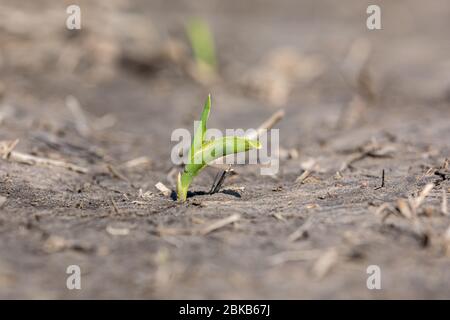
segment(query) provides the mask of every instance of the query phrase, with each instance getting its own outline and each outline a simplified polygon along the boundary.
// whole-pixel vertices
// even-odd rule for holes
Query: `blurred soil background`
[[[417,1],[304,0],[190,1],[76,1],[81,9],[81,30],[65,29],[67,1],[34,1],[0,0],[0,298],[185,298],[268,298],[272,299],[321,298],[450,298],[450,209],[445,205],[450,189],[450,60],[450,5],[447,0]],[[259,166],[238,166],[217,194],[207,195],[218,169],[208,168],[191,185],[192,195],[185,204],[177,202],[154,187],[160,181],[172,190],[178,170],[171,162],[171,132],[178,127],[192,130],[208,92],[214,96],[209,128],[255,128],[281,108],[286,115],[275,127],[280,129],[280,171],[274,176],[260,176]],[[194,61],[185,26],[195,16],[209,24],[216,45],[217,71],[207,73]],[[366,26],[368,4],[379,4],[382,11],[382,30],[369,31]],[[66,289],[66,267],[79,264],[82,272],[81,290]],[[378,265],[382,273],[381,290],[367,290],[367,266]]]

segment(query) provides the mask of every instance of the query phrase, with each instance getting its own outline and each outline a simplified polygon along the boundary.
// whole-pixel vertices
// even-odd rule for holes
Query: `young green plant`
[[[253,149],[258,149],[262,147],[257,140],[249,139],[245,137],[233,136],[227,136],[208,141],[205,138],[207,121],[209,116],[211,105],[211,95],[208,95],[205,103],[200,122],[195,132],[183,173],[178,175],[177,184],[177,196],[179,200],[184,201],[186,200],[189,186],[193,180],[208,164],[217,159],[229,155],[247,151]]]
[[[213,71],[215,71],[217,67],[217,61],[215,49],[214,38],[212,33],[208,25],[204,20],[197,18],[192,18],[188,23],[186,27],[186,31],[193,53],[195,59],[199,67],[206,67]]]

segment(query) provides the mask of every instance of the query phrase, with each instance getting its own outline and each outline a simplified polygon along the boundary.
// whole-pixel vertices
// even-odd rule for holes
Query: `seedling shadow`
[[[209,192],[201,191],[188,191],[187,196],[187,198],[192,198],[197,196],[201,196],[210,195],[210,193]],[[228,189],[225,189],[216,193],[220,193],[230,195],[237,198],[241,198],[241,195],[236,191]],[[176,201],[177,199],[177,193],[174,191],[173,190],[170,196],[172,200]]]

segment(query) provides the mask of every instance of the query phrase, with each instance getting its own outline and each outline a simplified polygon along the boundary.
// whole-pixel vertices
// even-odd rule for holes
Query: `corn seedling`
[[[196,18],[198,19],[191,19],[188,23],[186,27],[186,31],[193,53],[196,62],[199,67],[208,67],[210,70],[215,71],[217,66],[217,62],[215,50],[214,39],[211,31],[207,23],[203,20]]]
[[[205,103],[200,122],[194,134],[193,140],[191,144],[183,173],[178,175],[177,184],[177,195],[179,200],[185,201],[187,197],[187,193],[189,186],[195,177],[199,174],[201,170],[205,168],[208,164],[217,159],[229,155],[247,151],[253,149],[258,149],[262,147],[257,140],[253,140],[245,137],[233,136],[227,136],[208,141],[205,138],[207,121],[209,116],[211,105],[211,97],[209,94]]]

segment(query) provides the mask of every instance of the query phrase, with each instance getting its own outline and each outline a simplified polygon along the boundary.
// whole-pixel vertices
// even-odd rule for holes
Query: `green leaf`
[[[200,150],[205,140],[205,136],[207,128],[207,120],[208,120],[211,107],[211,95],[209,94],[205,102],[199,125],[195,131],[193,140],[188,154],[188,158],[191,163],[196,162],[194,156],[198,150]]]
[[[195,152],[194,158],[195,162],[188,163],[185,168],[185,172],[189,173],[190,175],[195,176],[209,163],[217,159],[231,154],[235,154],[253,149],[258,149],[262,147],[258,141],[249,139],[244,137],[232,136],[227,136],[205,143],[200,149]]]
[[[188,156],[188,162],[185,166],[183,174],[178,174],[177,187],[177,194],[179,199],[183,201],[186,200],[188,188],[194,177],[211,162],[219,158],[229,155],[247,151],[253,149],[257,149],[261,148],[260,143],[256,140],[249,139],[244,137],[230,136],[220,138],[210,141],[205,141],[206,125],[209,116],[211,105],[211,96],[208,95],[202,114],[200,123],[195,133]]]

